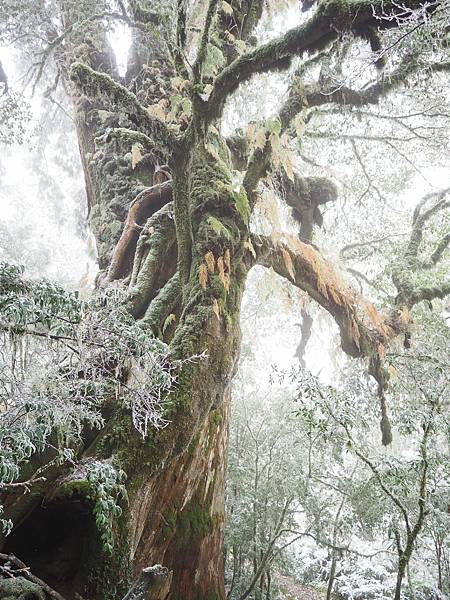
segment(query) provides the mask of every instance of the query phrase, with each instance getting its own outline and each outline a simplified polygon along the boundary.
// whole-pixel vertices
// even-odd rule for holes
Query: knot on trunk
[[[166,600],[169,593],[172,580],[173,572],[159,564],[142,569],[141,573],[139,577],[123,600]]]

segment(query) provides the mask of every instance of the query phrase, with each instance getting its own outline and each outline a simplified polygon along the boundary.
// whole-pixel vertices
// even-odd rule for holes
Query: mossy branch
[[[415,208],[411,233],[403,255],[393,271],[393,281],[398,291],[396,302],[398,306],[405,306],[409,308],[422,301],[426,300],[431,301],[437,298],[441,299],[450,294],[450,281],[438,282],[420,286],[414,285],[414,275],[418,272],[434,268],[442,257],[450,241],[450,233],[446,233],[440,240],[437,246],[428,259],[420,260],[419,255],[422,244],[425,228],[430,219],[438,213],[450,207],[450,201],[448,197],[450,193],[450,188],[446,188],[437,192],[433,192],[424,196]],[[427,209],[423,208],[431,201],[431,205]]]
[[[332,84],[329,90],[324,89],[323,86],[311,86],[305,90],[305,97],[309,107],[315,107],[322,106],[326,104],[339,104],[339,105],[360,107],[370,104],[377,104],[382,97],[398,88],[408,77],[419,69],[420,65],[415,56],[407,55],[399,64],[396,68],[389,72],[385,72],[376,82],[362,90],[355,90],[343,85]]]
[[[177,0],[177,13],[176,36],[176,42],[171,50],[173,57],[175,66],[179,74],[184,78],[188,79],[189,75],[186,65],[184,51],[187,35],[187,0]]]
[[[207,56],[208,46],[211,34],[211,31],[219,4],[220,0],[209,0],[209,3],[204,26],[200,43],[195,62],[193,66],[193,74],[194,84],[202,84],[202,69]]]
[[[398,335],[405,332],[406,324],[404,319],[396,314],[383,315],[378,313],[373,305],[366,301],[354,290],[344,282],[334,268],[313,246],[304,243],[295,237],[285,236],[290,242],[275,241],[267,237],[254,235],[251,240],[255,253],[255,263],[270,268],[283,277],[287,278],[292,284],[304,291],[331,315],[339,327],[341,336],[341,345],[344,352],[353,357],[370,357],[379,353],[381,346],[387,345]]]
[[[285,34],[241,56],[224,69],[217,78],[205,109],[210,122],[220,116],[226,99],[244,82],[251,78],[254,74],[287,68],[292,57],[322,50],[338,37],[340,31],[358,29],[365,27],[376,26],[379,30],[398,27],[399,21],[394,17],[401,12],[403,20],[421,6],[420,0],[411,0],[400,7],[397,3],[383,0],[321,0],[314,14],[308,21],[290,30]],[[379,19],[389,13],[390,19]]]
[[[170,149],[175,144],[175,139],[171,132],[162,121],[150,115],[137,99],[135,95],[107,74],[99,72],[80,62],[75,62],[71,65],[70,72],[71,79],[85,95],[92,99],[97,99],[114,109],[127,113],[130,120],[141,128],[154,144]]]
[[[433,192],[425,196],[419,203],[414,211],[413,222],[413,226],[410,238],[404,257],[408,267],[414,267],[417,261],[418,252],[421,245],[425,225],[428,220],[438,212],[450,206],[450,200],[445,200],[450,191],[450,187],[437,192]],[[434,203],[427,210],[422,211],[423,206],[430,200],[434,200]]]

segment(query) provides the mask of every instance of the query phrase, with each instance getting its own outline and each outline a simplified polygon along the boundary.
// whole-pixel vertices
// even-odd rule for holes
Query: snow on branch
[[[359,35],[369,27],[384,29],[398,27],[410,18],[417,17],[417,10],[425,11],[422,20],[430,12],[437,7],[438,3],[424,3],[417,0],[412,0],[401,5],[395,2],[382,0],[367,2],[363,0],[322,0],[313,15],[309,20],[290,30],[283,35],[241,56],[224,69],[217,78],[205,109],[210,121],[220,116],[225,100],[244,82],[248,80],[255,74],[288,68],[292,57],[323,50],[340,35],[341,31],[353,31]]]

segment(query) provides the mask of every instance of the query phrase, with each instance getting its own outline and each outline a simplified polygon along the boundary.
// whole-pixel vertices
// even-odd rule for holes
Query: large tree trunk
[[[140,488],[136,495],[136,505],[132,509],[134,568],[150,563],[161,563],[173,570],[174,576],[172,587],[173,596],[187,599],[204,598],[224,598],[224,570],[222,549],[224,517],[224,457],[227,451],[228,421],[228,400],[221,407],[211,412],[198,435],[189,448],[181,457],[175,457],[161,473],[148,480],[140,482]]]
[[[206,356],[184,366],[172,398],[173,409],[168,427],[161,431],[153,431],[144,441],[134,428],[130,415],[119,406],[110,407],[105,427],[95,439],[89,439],[78,452],[78,460],[115,460],[125,472],[128,502],[116,524],[114,549],[111,556],[104,550],[94,524],[89,499],[83,496],[81,481],[74,485],[77,475],[59,470],[23,502],[11,499],[15,527],[3,550],[22,556],[31,570],[68,598],[82,597],[91,600],[120,600],[143,568],[159,563],[173,572],[169,595],[172,600],[221,600],[225,599],[223,554],[224,480],[227,451],[230,383],[238,358],[240,337],[239,314],[245,271],[243,256],[242,218],[236,210],[217,207],[218,191],[234,207],[228,158],[222,142],[213,139],[221,158],[205,151],[204,143],[197,143],[195,135],[185,152],[172,157],[161,145],[145,149],[146,155],[139,165],[133,165],[130,150],[146,126],[134,115],[113,110],[105,116],[105,101],[88,80],[90,70],[84,71],[73,84],[69,76],[74,59],[111,78],[103,80],[105,88],[117,78],[114,59],[105,34],[96,22],[84,22],[80,37],[73,35],[66,48],[67,84],[73,103],[82,162],[85,174],[91,228],[97,240],[101,280],[122,279],[129,283],[134,266],[134,286],[129,305],[131,312],[159,334],[167,314],[176,314],[177,327],[166,330],[165,338],[172,343],[173,355],[181,359],[206,352]],[[177,268],[177,248],[171,220],[166,218],[155,260],[136,262],[137,237],[120,238],[132,201],[151,186],[157,165],[169,161],[178,195],[182,195],[184,184],[192,188],[192,211],[199,210],[192,227],[192,260],[183,268],[178,256],[179,270],[184,272],[182,291],[172,304],[161,297]],[[127,78],[142,103],[149,104],[163,97],[173,71],[167,56],[154,40],[146,46],[142,35],[134,33],[132,55]],[[66,27],[89,16],[92,6],[88,1],[77,5],[60,0]],[[218,266],[210,276],[211,291],[199,282],[199,268],[208,250]],[[170,192],[139,213],[140,226],[170,199]],[[226,214],[232,240],[212,228],[207,220],[215,214],[222,220]],[[158,98],[139,68],[145,63],[158,72]],[[64,526],[63,536],[50,529],[49,513],[54,515],[55,528]],[[36,537],[34,552],[25,550],[31,535]],[[182,223],[176,213],[177,238],[180,244]],[[113,137],[110,127],[117,128],[124,136]],[[148,311],[154,299],[161,300],[155,310]],[[165,234],[173,240],[165,245]],[[56,565],[58,555],[64,564]],[[126,245],[126,251],[115,246]]]

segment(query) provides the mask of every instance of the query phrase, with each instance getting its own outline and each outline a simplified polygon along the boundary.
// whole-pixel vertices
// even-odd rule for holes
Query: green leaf
[[[162,332],[164,334],[168,326],[170,326],[176,319],[176,315],[172,313],[173,314],[169,314],[168,316],[165,320],[163,325]]]
[[[229,240],[231,239],[231,235],[227,227],[223,225],[223,223],[213,216],[208,216],[207,221],[209,225],[218,236],[224,237]]]

